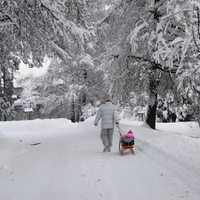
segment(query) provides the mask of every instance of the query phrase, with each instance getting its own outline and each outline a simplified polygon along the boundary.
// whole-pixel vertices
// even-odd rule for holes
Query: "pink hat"
[[[126,138],[130,138],[133,137],[133,133],[130,129],[126,135]]]
[[[129,130],[128,132],[129,134],[133,134],[132,130]]]

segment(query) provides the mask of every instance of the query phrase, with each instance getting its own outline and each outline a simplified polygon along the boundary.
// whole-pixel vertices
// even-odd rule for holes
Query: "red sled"
[[[119,141],[119,151],[123,157],[125,151],[127,150],[131,150],[129,151],[133,154],[135,154],[134,149],[134,142],[135,138],[134,137],[130,138],[121,138]]]
[[[122,135],[123,130],[122,132],[122,130],[117,123],[117,127],[119,132],[120,137],[119,142],[119,153],[120,151],[121,155],[124,155],[124,153],[126,150],[130,150],[132,154],[135,154],[134,149],[134,145],[135,139],[133,134],[134,134],[131,130],[127,132],[129,133],[125,134]]]

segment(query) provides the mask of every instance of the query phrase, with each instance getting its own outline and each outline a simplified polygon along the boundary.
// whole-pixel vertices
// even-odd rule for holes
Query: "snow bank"
[[[148,157],[161,165],[166,168],[170,170],[180,179],[186,184],[190,184],[190,185],[197,193],[199,190],[198,176],[200,179],[200,159],[199,155],[200,149],[200,139],[198,138],[189,137],[186,135],[176,134],[170,131],[167,127],[165,131],[153,130],[149,128],[144,124],[137,127],[131,127],[135,134],[135,138],[136,154],[145,153]],[[180,128],[175,129],[179,132],[184,128],[186,124],[181,124]],[[190,128],[190,131],[185,133],[193,133]]]
[[[200,128],[198,124],[199,123],[193,122],[178,122],[176,123],[157,123],[156,125],[156,129],[162,131],[167,131],[173,133],[196,138],[200,138]],[[148,128],[149,126],[145,123],[141,121],[122,120],[121,120],[120,123],[125,125],[140,126]]]
[[[68,125],[71,125],[71,121],[70,121],[65,118],[61,118],[59,119],[39,119],[23,121],[12,121],[2,122],[1,125],[1,129],[4,130],[6,130],[8,126],[9,128],[9,133],[13,133],[13,134],[17,132],[19,134],[20,134],[19,131],[24,133],[24,132],[28,131],[27,132],[31,131],[31,132],[35,131],[36,132],[39,130],[44,130],[42,131],[50,130],[63,129],[70,126]],[[75,123],[74,125],[76,125]]]
[[[16,156],[22,153],[23,151],[23,150],[20,146],[20,141],[13,139],[7,136],[6,136],[0,132],[0,169],[8,168],[7,167],[8,165],[14,156]]]

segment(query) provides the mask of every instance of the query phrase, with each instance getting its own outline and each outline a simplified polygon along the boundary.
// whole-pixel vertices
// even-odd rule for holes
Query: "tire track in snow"
[[[170,132],[169,135],[164,134],[160,131],[155,130],[155,135],[148,137],[148,132],[149,128],[135,127],[136,132],[137,150],[142,152],[155,162],[171,171],[173,176],[181,180],[185,184],[189,186],[190,190],[194,191],[198,195],[200,195],[200,187],[199,189],[200,181],[200,159],[196,160],[196,165],[191,166],[190,161],[184,158],[184,151],[191,151],[191,160],[193,155],[200,151],[200,145],[199,140],[185,136],[177,135],[172,137],[178,137],[174,142],[170,137]],[[195,140],[197,144],[196,146],[197,150],[194,152],[194,147],[190,149],[188,140]],[[179,143],[183,143],[181,142],[185,143],[185,149],[180,149],[184,145],[179,146]],[[161,145],[160,143],[163,139],[163,143]]]

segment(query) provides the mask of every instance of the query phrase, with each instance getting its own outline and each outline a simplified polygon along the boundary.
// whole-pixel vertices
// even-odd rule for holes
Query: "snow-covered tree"
[[[21,99],[22,104],[23,108],[36,108],[37,104],[38,99],[39,101],[39,96],[40,96],[37,90],[38,84],[37,79],[38,79],[37,77],[33,77],[33,75],[31,76],[29,76],[23,79],[21,79],[21,87],[23,87],[23,88],[20,99]]]
[[[103,84],[103,73],[98,70],[96,71],[94,67],[93,61],[90,55],[86,54],[85,56],[81,57],[77,57],[77,63],[72,63],[72,65],[67,65],[61,60],[53,60],[48,69],[46,74],[40,79],[40,83],[39,92],[41,97],[45,98],[44,114],[51,114],[57,112],[57,116],[64,116],[70,119],[74,122],[79,121],[82,114],[82,108],[88,104],[94,105],[95,101],[102,97],[101,87]]]
[[[192,34],[196,33],[192,27],[191,20],[194,20],[194,6],[193,2],[173,0],[169,1],[156,0],[154,1],[125,1],[118,6],[113,13],[110,14],[105,21],[101,23],[101,27],[105,29],[103,32],[109,38],[107,32],[111,33],[113,45],[111,42],[107,44],[107,47],[112,46],[109,50],[114,57],[106,63],[109,65],[111,77],[116,77],[116,82],[113,78],[112,91],[116,91],[121,94],[121,88],[127,86],[126,82],[131,82],[125,78],[131,76],[133,81],[133,90],[138,86],[144,91],[149,91],[149,109],[147,119],[147,123],[153,128],[155,128],[155,120],[157,100],[157,95],[167,93],[168,90],[173,90],[177,87],[179,88],[180,84],[183,79],[183,72],[187,74],[188,72],[187,60],[191,60],[193,56],[192,49],[196,48],[192,39]],[[197,72],[197,68],[190,64],[193,72]],[[142,72],[136,77],[136,71]],[[131,71],[134,71],[133,75],[129,75]],[[118,40],[114,40],[114,38],[118,38]],[[112,51],[112,47],[114,47],[114,51]],[[163,84],[167,87],[162,87]]]
[[[6,121],[8,117],[13,115],[12,109],[11,108],[13,101],[12,97],[14,89],[13,83],[14,75],[15,71],[18,70],[19,66],[19,61],[17,58],[13,57],[7,57],[8,61],[7,59],[6,61],[6,56],[3,52],[0,56],[1,61],[5,61],[0,63],[0,99],[1,103],[0,110],[0,117],[3,117]]]
[[[7,69],[7,63],[16,61],[16,59],[21,60],[29,67],[41,67],[45,57],[60,58],[65,64],[76,62],[76,57],[83,54],[85,50],[89,51],[93,51],[93,47],[90,39],[95,35],[92,27],[86,20],[89,14],[86,10],[90,8],[88,5],[89,1],[69,0],[71,1],[53,0],[26,0],[28,1],[20,0],[2,0],[0,3],[0,39],[2,37],[0,51],[1,49],[0,69],[3,74],[3,70]],[[13,67],[12,70],[16,70]]]
[[[196,9],[198,3],[194,1],[193,2],[183,1],[166,1],[156,0],[154,5],[147,10],[153,15],[148,18],[141,17],[138,21],[135,28],[129,37],[132,53],[137,56],[148,61],[151,65],[151,73],[153,68],[154,69],[162,71],[169,74],[173,78],[179,94],[183,98],[186,91],[188,100],[189,102],[189,96],[196,96],[194,93],[195,85],[194,77],[198,75],[198,59],[199,53],[193,53],[198,52],[197,43],[198,40],[194,38],[198,33],[198,17],[199,13]],[[155,72],[152,72],[152,79],[150,75],[150,84],[155,84],[155,89],[150,91],[152,95],[158,94],[156,80],[160,81],[159,79],[155,79]],[[152,117],[151,114],[147,120],[151,121]],[[191,82],[193,86],[193,89],[189,86]],[[193,78],[188,78],[191,74]]]

